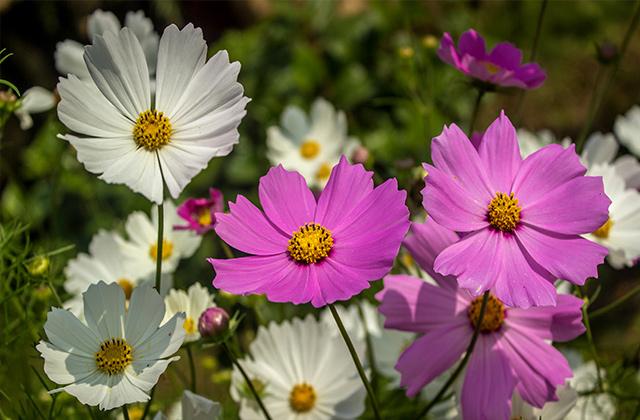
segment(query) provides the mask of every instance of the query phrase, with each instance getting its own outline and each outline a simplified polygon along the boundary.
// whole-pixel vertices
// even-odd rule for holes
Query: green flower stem
[[[222,238],[218,237],[220,239],[220,243],[225,255],[228,259],[230,259],[234,258],[234,256],[233,252],[229,246]]]
[[[371,385],[374,391],[377,392],[378,373],[376,367],[375,361],[375,357],[371,335],[367,327],[365,315],[362,307],[359,303],[356,307],[358,312],[359,317],[363,326],[367,348],[367,358],[369,366],[371,370]]]
[[[611,303],[597,310],[591,312],[590,317],[592,320],[603,315],[616,308],[621,305],[640,292],[640,284],[618,299]]]
[[[122,410],[123,416],[125,420],[129,420],[129,417],[127,405],[126,404],[122,406]]]
[[[141,420],[144,420],[147,416],[149,413],[151,405],[151,403],[154,397],[155,391],[155,386],[151,389],[150,396],[150,397],[146,404],[142,415]]]
[[[222,342],[221,344],[223,348],[232,362],[238,369],[242,375],[246,383],[253,395],[256,401],[261,409],[267,420],[272,420],[272,418],[267,410],[260,397],[252,382],[245,371],[239,363],[226,343],[227,342]]]
[[[374,414],[374,416],[377,420],[381,419],[379,412],[377,401],[372,388],[366,376],[365,372],[358,355],[337,311],[333,304],[328,304],[331,313],[346,344],[362,381],[368,394]]]
[[[440,401],[447,391],[453,384],[468,362],[476,344],[480,331],[490,293],[486,291],[483,296],[480,309],[479,316],[472,338],[465,352],[464,358],[463,358],[447,381],[440,389],[436,395],[416,417],[417,420],[423,417]]]
[[[584,302],[581,309],[584,323],[586,330],[586,334],[592,356],[596,365],[597,375],[598,388],[601,392],[604,390],[603,381],[601,373],[601,369],[599,359],[593,338],[588,311],[587,312],[588,304],[588,300],[585,298],[581,287],[577,287],[576,290],[578,295]]]
[[[163,203],[158,205],[158,228],[157,243],[156,264],[155,287],[159,294],[161,291],[161,285],[162,263],[163,240],[164,238],[163,234],[164,226],[164,218]]]
[[[194,359],[191,347],[193,346],[187,344],[186,349],[187,352],[189,363],[191,380],[190,389],[193,393],[196,393],[196,373]]]
[[[468,136],[470,140],[473,133],[474,126],[479,112],[481,100],[486,92],[486,90],[481,87],[477,87],[478,90],[471,117],[468,130]]]

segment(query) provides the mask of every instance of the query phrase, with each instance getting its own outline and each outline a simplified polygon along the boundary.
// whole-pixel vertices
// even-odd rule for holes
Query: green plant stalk
[[[191,345],[187,345],[186,348],[187,353],[189,362],[190,372],[191,377],[190,390],[194,393],[196,393],[196,373],[194,359],[192,352]]]
[[[480,309],[478,321],[475,327],[474,333],[466,350],[463,358],[445,384],[440,389],[436,395],[416,417],[417,420],[423,417],[440,401],[442,397],[453,384],[468,362],[475,346],[480,332],[480,328],[485,314],[486,308],[490,293],[486,291],[483,296],[483,297]]]
[[[594,311],[590,314],[590,318],[594,319],[601,316],[618,307],[627,301],[640,292],[640,284],[618,299],[611,303],[599,309]]]
[[[122,410],[123,416],[125,420],[129,420],[129,417],[127,405],[126,404],[122,406]]]
[[[577,287],[576,290],[578,295],[584,302],[581,308],[583,319],[585,326],[586,330],[586,334],[592,356],[596,365],[597,375],[598,388],[601,392],[604,390],[603,381],[601,373],[601,368],[600,364],[599,359],[593,338],[588,311],[587,310],[588,305],[584,295],[581,287]]]
[[[161,284],[162,264],[162,260],[163,242],[164,238],[163,234],[164,226],[164,217],[163,202],[157,206],[158,210],[158,228],[157,243],[156,264],[155,287],[159,294],[161,291]]]
[[[381,419],[377,402],[371,385],[367,379],[365,372],[358,355],[337,311],[333,304],[328,304],[330,311],[346,344],[362,381],[364,385],[370,400],[374,414],[374,416],[377,420]]]
[[[375,357],[373,345],[371,335],[367,327],[365,315],[361,305],[358,304],[356,307],[358,312],[359,317],[361,321],[365,335],[365,339],[367,347],[367,358],[371,371],[371,384],[375,394],[377,393],[378,387],[378,374],[375,362]]]
[[[149,413],[151,405],[151,403],[153,400],[155,392],[155,386],[151,389],[150,396],[150,397],[146,404],[142,415],[141,420],[144,420],[147,416]]]
[[[479,114],[480,104],[483,97],[486,92],[486,90],[478,86],[478,90],[471,117],[468,130],[468,136],[470,140],[471,138],[478,114]]]
[[[237,360],[228,346],[225,341],[221,343],[223,348],[232,362],[238,369],[243,377],[246,383],[253,395],[256,401],[261,409],[267,420],[273,420],[269,413],[262,401],[260,397],[253,384],[248,376],[245,371]]]

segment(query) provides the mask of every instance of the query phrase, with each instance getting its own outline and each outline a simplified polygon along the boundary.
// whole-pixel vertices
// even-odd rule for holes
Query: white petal
[[[156,109],[160,110],[171,119],[176,111],[176,106],[191,80],[204,64],[206,56],[206,45],[200,28],[196,28],[190,23],[179,31],[176,25],[171,25],[166,28],[160,40],[158,55],[156,87]]]
[[[185,313],[180,313],[175,315],[166,323],[158,329],[148,338],[143,342],[139,343],[134,350],[134,360],[141,361],[152,361],[170,356],[177,352],[184,340],[185,332],[183,325],[185,318]]]
[[[188,390],[185,390],[182,398],[182,420],[214,420],[220,417],[222,413],[222,408],[220,403],[212,401],[199,395],[195,394]]]
[[[134,385],[130,379],[128,373],[123,373],[125,374],[110,376],[109,381],[110,388],[105,397],[100,404],[100,408],[103,410],[108,410],[119,407],[125,404],[148,401],[151,397],[138,387]]]
[[[120,338],[124,337],[125,296],[122,288],[116,284],[107,284],[103,282],[96,283],[98,284],[91,285],[83,295],[84,303],[84,314],[88,325],[92,330],[97,331],[101,339],[104,340],[111,338]]]
[[[112,283],[118,279],[98,260],[86,254],[79,254],[76,258],[69,261],[64,271],[68,280],[64,283],[64,287],[67,292],[74,294],[80,294],[87,290],[90,285],[102,280],[106,283]]]
[[[614,166],[617,172],[625,181],[627,188],[636,189],[640,189],[640,162],[634,156],[630,155],[623,155],[614,161]]]
[[[616,155],[618,150],[618,145],[613,135],[611,134],[604,134],[597,132],[590,135],[585,145],[585,148],[582,154],[582,158],[586,161],[588,168],[595,164],[606,164],[612,162]]]
[[[159,40],[159,36],[154,30],[153,24],[150,19],[146,17],[143,11],[140,10],[136,12],[128,12],[125,17],[125,26],[132,30],[138,39],[144,51],[150,75],[151,74],[155,74]]]
[[[162,179],[156,153],[140,148],[128,153],[114,163],[99,177],[110,183],[125,184],[135,192],[140,193],[153,202],[158,203],[162,202],[163,196],[163,190]]]
[[[124,28],[117,33],[107,31],[101,36],[96,36],[92,45],[85,48],[84,58],[92,78],[100,90],[110,102],[131,120],[135,121],[140,113],[150,109],[150,99],[149,74],[143,50],[138,40],[131,30]]]
[[[633,153],[637,156],[640,156],[640,106],[636,105],[629,110],[625,116],[618,116],[614,125],[614,131],[619,140],[623,144]]]
[[[57,88],[61,98],[58,108],[58,115],[62,123],[74,132],[94,137],[109,138],[129,138],[130,143],[134,146],[133,135],[134,122],[129,120],[112,105],[91,81],[82,81],[72,74],[67,78],[60,78]]]
[[[89,16],[87,23],[87,29],[90,39],[97,35],[101,35],[108,31],[117,32],[120,30],[120,24],[116,16],[111,12],[98,9]]]
[[[23,96],[21,108],[24,111],[30,114],[44,112],[54,107],[55,103],[55,96],[51,91],[39,86],[34,86],[26,91]]]
[[[565,385],[557,390],[558,401],[546,403],[542,409],[535,409],[539,417],[540,417],[546,420],[563,420],[576,404],[578,397],[578,395],[576,391],[568,385]]]
[[[61,388],[51,391],[52,393],[64,391],[74,396],[83,404],[95,406],[101,403],[106,397],[109,391],[110,386],[110,377],[107,375],[99,371],[95,371],[93,374],[79,382],[71,384]]]
[[[44,327],[47,337],[52,344],[60,350],[64,351],[77,353],[84,356],[93,358],[102,340],[98,335],[84,324],[68,311],[54,307],[47,315],[47,320]]]
[[[183,312],[188,315],[189,311],[190,304],[188,295],[185,291],[181,290],[172,289],[168,294],[165,299],[166,309],[165,319],[168,321],[172,316],[180,312]]]
[[[213,297],[205,287],[198,283],[196,283],[188,288],[189,302],[190,302],[187,314],[197,322],[200,316],[207,308],[215,306],[213,302]]]
[[[69,74],[73,74],[82,79],[90,79],[90,75],[87,67],[83,59],[84,49],[83,45],[75,41],[67,39],[56,44],[56,49],[54,53],[55,65],[58,72],[64,76]]]
[[[92,239],[89,248],[90,253],[105,266],[116,280],[123,278],[133,281],[136,281],[130,273],[126,272],[123,263],[123,256],[119,247],[119,242],[122,238],[115,232],[109,232],[101,229]]]
[[[167,368],[169,363],[179,360],[179,357],[174,357],[172,358],[154,361],[145,360],[132,362],[131,368],[127,369],[126,374],[131,382],[137,387],[144,391],[150,391],[157,382],[159,377]]]
[[[22,130],[26,130],[30,129],[33,125],[33,120],[29,113],[22,109],[17,109],[14,113],[14,114],[18,119],[20,123],[20,127]]]
[[[58,384],[67,384],[82,380],[92,374],[96,369],[96,363],[94,358],[61,350],[46,342],[42,341],[35,348],[40,352],[42,357],[45,361],[44,366],[44,370],[49,379]]]
[[[296,106],[289,105],[285,109],[281,117],[281,127],[286,130],[286,134],[292,138],[296,142],[302,142],[305,138],[310,126],[308,117],[303,110]]]
[[[143,342],[155,333],[164,317],[165,307],[163,300],[155,289],[146,285],[140,285],[133,290],[128,311],[125,320],[125,336],[128,343],[135,348],[138,344]]]

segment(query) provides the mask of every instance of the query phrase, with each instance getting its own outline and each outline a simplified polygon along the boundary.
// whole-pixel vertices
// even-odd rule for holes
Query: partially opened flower
[[[584,237],[608,247],[609,252],[607,260],[614,268],[620,269],[626,266],[632,267],[640,256],[640,194],[637,190],[626,187],[624,179],[620,177],[615,167],[607,164],[593,165],[587,173],[593,176],[599,176],[603,178],[605,192],[612,202],[609,211],[609,216],[605,223]]]
[[[142,47],[150,75],[155,74],[159,38],[150,19],[145,16],[142,10],[136,12],[128,11],[125,17],[125,24],[136,36]],[[57,44],[54,56],[56,69],[64,76],[72,74],[81,79],[90,80],[91,76],[83,57],[84,45],[74,40],[67,39]],[[90,41],[97,35],[103,35],[107,30],[116,33],[122,28],[118,19],[112,12],[97,9],[87,18],[87,34]]]
[[[337,163],[342,155],[351,156],[360,143],[357,139],[348,136],[346,116],[342,111],[336,112],[335,108],[326,100],[319,98],[313,102],[309,116],[297,106],[288,106],[282,114],[280,127],[274,126],[268,128],[267,135],[268,157],[272,165],[282,165],[285,169],[299,172],[305,179],[310,187],[324,187],[328,181],[331,169]]]
[[[601,178],[584,176],[586,172],[572,146],[566,149],[558,145],[548,145],[523,160],[520,155],[515,129],[503,112],[485,132],[478,151],[455,124],[445,128],[441,135],[433,140],[431,149],[434,165],[425,165],[426,172],[423,204],[428,213],[436,222],[449,229],[465,233],[458,242],[447,247],[435,260],[435,271],[443,275],[455,275],[459,285],[477,295],[489,289],[505,305],[522,307],[556,305],[556,291],[552,283],[559,278],[581,285],[589,277],[597,277],[597,268],[607,254],[607,249],[579,236],[592,232],[607,222],[610,201],[605,195]]]
[[[52,381],[63,386],[51,392],[65,391],[74,396],[82,403],[107,410],[127,404],[149,400],[149,392],[170,363],[180,357],[171,357],[180,347],[184,339],[184,314],[177,314],[161,326],[166,306],[159,295],[152,287],[142,286],[134,289],[129,307],[125,310],[125,296],[121,286],[102,282],[90,286],[83,296],[85,322],[81,321],[68,311],[56,308],[49,312],[44,328],[49,342],[41,340],[36,347],[44,360],[44,371]]]
[[[461,72],[468,76],[494,85],[506,87],[516,87],[524,89],[532,89],[541,86],[546,77],[545,71],[536,63],[522,63],[522,51],[509,42],[500,42],[491,51],[487,53],[484,39],[473,28],[461,34],[457,48],[449,32],[444,34],[437,52],[440,59],[454,67]]]
[[[144,212],[136,211],[128,216],[125,226],[128,237],[127,241],[118,237],[118,242],[126,266],[129,271],[143,277],[155,272],[157,260],[158,246],[158,213],[157,208],[154,204],[151,209],[151,220]],[[197,249],[201,241],[201,237],[190,231],[177,231],[172,228],[179,220],[175,205],[169,200],[163,204],[164,216],[162,250],[161,256],[163,260],[162,273],[173,273],[181,259],[190,257]]]
[[[260,394],[262,400],[273,419],[283,420],[306,419],[355,419],[364,412],[365,391],[345,345],[340,337],[333,335],[330,328],[309,314],[304,320],[296,319],[278,324],[272,322],[266,327],[260,326],[256,338],[250,345],[251,359],[247,358],[239,362]],[[264,416],[257,406],[237,368],[234,368],[231,386],[231,397],[240,404],[240,417],[244,420],[263,420]],[[353,340],[357,351],[363,352],[364,343],[359,340]]]
[[[221,191],[215,188],[209,188],[209,198],[190,198],[184,201],[177,209],[177,214],[188,224],[173,226],[177,230],[191,230],[201,235],[210,230],[214,230],[215,218],[215,213],[222,212],[224,208],[223,196]]]
[[[259,181],[259,195],[264,214],[243,196],[237,196],[236,203],[229,203],[229,214],[217,214],[216,233],[228,244],[241,251],[253,255],[234,259],[209,259],[215,270],[214,286],[228,292],[238,294],[265,294],[272,302],[312,303],[316,308],[340,300],[346,300],[369,287],[369,282],[381,278],[390,270],[408,226],[409,213],[405,203],[406,192],[397,190],[397,181],[392,178],[374,189],[371,172],[365,171],[362,165],[350,165],[343,156],[340,163],[333,168],[328,184],[317,201],[300,173],[286,171],[282,166],[272,168]]]
[[[424,387],[461,359],[479,323],[480,333],[466,368],[460,399],[464,419],[510,419],[512,394],[516,389],[524,401],[536,407],[541,407],[548,401],[557,400],[556,391],[572,374],[568,362],[548,341],[569,341],[584,332],[581,312],[582,300],[569,295],[559,295],[556,307],[510,308],[492,293],[489,297],[482,322],[478,319],[483,297],[475,298],[457,286],[455,278],[438,275],[433,268],[434,260],[440,252],[458,240],[457,234],[428,219],[424,224],[412,224],[412,235],[407,241],[412,243],[412,253],[423,269],[433,274],[437,287],[418,278],[404,275],[390,275],[384,278],[384,289],[375,296],[381,303],[379,310],[385,317],[385,327],[422,334],[401,356],[395,368],[402,374],[401,385],[407,388],[407,396],[414,396]]]
[[[166,309],[165,320],[170,318],[177,313],[182,313],[186,314],[183,326],[186,333],[185,338],[185,342],[191,342],[200,339],[200,334],[198,328],[198,321],[203,312],[208,308],[214,306],[213,297],[206,288],[198,283],[195,283],[189,287],[188,291],[172,289],[165,298]]]
[[[617,116],[614,126],[614,131],[620,142],[626,146],[632,153],[639,157],[640,157],[640,106],[635,105],[623,116]]]
[[[24,92],[24,93],[18,102],[20,104],[15,111],[15,115],[19,119],[21,129],[26,130],[32,127],[33,123],[31,114],[46,112],[54,107],[56,103],[55,95],[51,91],[39,86],[35,86]]]
[[[230,63],[226,51],[220,51],[206,62],[207,48],[201,29],[189,24],[180,30],[174,25],[167,26],[160,40],[157,62],[157,79],[155,94],[152,101],[149,72],[142,45],[132,29],[125,27],[118,32],[108,31],[94,37],[93,44],[85,49],[84,58],[93,82],[84,82],[73,75],[61,79],[58,88],[61,98],[58,108],[59,119],[74,133],[59,136],[70,142],[77,151],[77,158],[88,170],[107,182],[125,184],[159,205],[163,200],[163,180],[172,196],[176,199],[188,182],[206,166],[212,157],[227,155],[238,141],[239,135],[237,130],[249,99],[243,96],[243,87],[237,81],[240,63]]]

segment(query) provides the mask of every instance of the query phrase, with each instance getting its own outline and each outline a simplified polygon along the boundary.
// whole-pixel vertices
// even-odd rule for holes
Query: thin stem
[[[365,339],[367,347],[367,358],[371,371],[371,383],[374,393],[377,389],[377,371],[375,361],[375,357],[371,335],[367,327],[366,318],[362,306],[358,304],[356,306],[363,328],[365,335]]]
[[[601,392],[604,390],[600,364],[592,333],[589,316],[587,309],[587,301],[585,298],[581,287],[576,288],[578,296],[586,303],[583,304],[581,309],[586,330],[586,334],[590,349],[592,353],[592,356],[596,365],[597,375],[598,388]]]
[[[267,420],[272,420],[272,418],[268,412],[261,399],[252,382],[227,345],[226,342],[222,342],[222,346],[233,363],[238,369],[242,375],[246,383],[253,395],[256,401],[261,409]]]
[[[123,416],[125,420],[129,420],[129,415],[127,406],[126,404],[122,406],[122,410]]]
[[[476,120],[478,115],[481,101],[483,97],[486,92],[486,90],[482,88],[478,88],[478,90],[471,117],[469,125],[468,133],[468,137],[471,138]]]
[[[187,345],[186,348],[187,353],[189,362],[190,371],[191,379],[190,390],[194,393],[196,393],[196,375],[194,359],[192,352],[191,345]]]
[[[640,293],[640,284],[618,299],[611,303],[599,309],[594,311],[590,314],[590,318],[594,319],[601,316],[618,307],[637,294]]]
[[[161,291],[161,285],[162,263],[162,255],[164,238],[163,234],[164,228],[164,216],[163,203],[158,205],[158,230],[157,241],[156,266],[155,287],[159,294]]]
[[[442,397],[453,384],[466,365],[472,353],[477,341],[480,331],[490,293],[486,291],[483,296],[480,309],[479,316],[472,338],[466,350],[465,355],[445,384],[440,389],[436,395],[418,415],[416,419],[422,418],[440,401]]]
[[[347,346],[358,372],[367,392],[374,412],[374,416],[377,420],[381,419],[379,412],[378,405],[372,388],[367,378],[363,367],[360,361],[359,357],[347,332],[336,309],[333,304],[328,304],[329,308],[334,319]]]
[[[227,258],[230,259],[234,258],[234,256],[233,252],[229,246],[223,239],[219,237],[221,246]]]
[[[596,113],[597,105],[600,95],[600,87],[603,75],[604,75],[604,66],[599,63],[594,84],[593,91],[589,105],[586,123],[583,128],[576,142],[576,150],[579,154],[582,150],[583,144],[589,131]]]
[[[582,144],[591,129],[592,124],[602,105],[603,101],[612,85],[618,70],[629,45],[630,41],[640,22],[640,0],[636,2],[636,7],[622,42],[620,50],[615,60],[599,96],[594,95],[593,114],[589,116],[587,123],[584,127],[578,140],[576,143],[577,150],[581,151]]]
[[[146,404],[142,415],[141,420],[144,420],[147,416],[150,410],[152,400],[153,400],[155,392],[155,386],[151,389],[150,396],[150,397]]]

